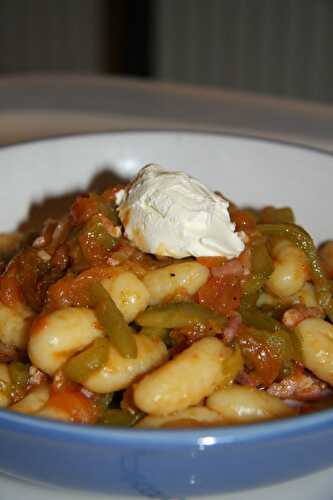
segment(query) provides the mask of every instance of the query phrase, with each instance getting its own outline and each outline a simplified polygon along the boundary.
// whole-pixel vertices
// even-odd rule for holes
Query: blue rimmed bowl
[[[333,409],[295,418],[247,426],[190,430],[126,430],[66,424],[29,417],[2,410],[0,414],[0,472],[16,477],[71,488],[110,493],[117,497],[133,494],[165,498],[220,493],[273,484],[326,468],[333,464]],[[330,155],[300,147],[240,137],[199,133],[161,131],[157,132],[130,132],[77,136],[16,145],[0,150],[0,185],[1,192],[0,231],[9,231],[21,224],[27,227],[31,217],[42,220],[50,209],[61,210],[76,192],[91,187],[101,187],[110,181],[130,178],[144,163],[159,163],[166,168],[186,171],[197,177],[214,189],[218,189],[238,204],[247,206],[290,205],[294,208],[299,223],[305,226],[318,242],[333,236],[333,225],[330,219],[332,198],[333,160]]]

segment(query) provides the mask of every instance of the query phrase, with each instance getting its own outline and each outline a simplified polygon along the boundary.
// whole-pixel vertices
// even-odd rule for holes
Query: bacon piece
[[[251,271],[251,250],[250,248],[246,248],[240,255],[238,258],[242,265],[243,269],[243,276],[246,277],[250,275]]]
[[[284,312],[282,319],[283,324],[290,329],[294,329],[299,323],[305,319],[310,318],[314,318],[319,317],[320,319],[323,315],[323,310],[319,307],[307,307],[300,305],[289,309]]]
[[[243,267],[239,259],[232,259],[224,264],[224,265],[217,267],[212,267],[211,272],[214,277],[220,277],[220,278],[233,275],[241,275],[243,272]]]
[[[32,386],[44,384],[49,382],[49,377],[43,372],[34,366],[30,366],[29,368],[29,372],[28,387],[29,388]]]
[[[240,325],[241,327],[242,320],[241,316],[239,314],[235,314],[229,318],[228,322],[223,332],[223,337],[226,342],[228,344],[232,342],[237,335]]]
[[[305,373],[302,369],[298,369],[290,376],[285,378],[280,382],[272,384],[267,390],[268,393],[282,399],[291,399],[301,401],[315,401],[324,397],[327,396],[328,389],[328,385],[311,374]]]
[[[253,387],[257,387],[258,383],[257,379],[250,373],[246,372],[247,371],[243,371],[237,376],[236,381],[239,385],[243,385]]]
[[[18,349],[12,346],[9,346],[0,341],[0,362],[7,363],[13,361],[17,361],[25,358],[26,356],[25,352]]]
[[[220,265],[216,266],[216,265],[211,266],[211,272],[212,276],[219,278],[234,277],[245,277],[250,274],[251,260],[251,253],[250,249],[246,249],[246,250],[242,252],[240,256],[225,262]]]

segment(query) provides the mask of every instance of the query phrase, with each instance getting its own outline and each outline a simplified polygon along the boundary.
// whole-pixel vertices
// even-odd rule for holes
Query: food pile
[[[128,185],[112,187],[101,194],[90,193],[79,196],[62,220],[47,220],[39,235],[26,235],[20,246],[16,235],[0,239],[0,407],[13,411],[70,422],[143,428],[159,428],[233,425],[294,416],[330,407],[333,403],[333,241],[328,241],[317,250],[309,234],[296,224],[291,208],[266,207],[260,210],[243,210],[184,173],[164,171],[154,164],[143,168]]]

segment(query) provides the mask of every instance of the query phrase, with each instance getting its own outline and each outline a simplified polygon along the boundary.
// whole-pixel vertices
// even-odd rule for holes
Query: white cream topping
[[[229,259],[236,257],[244,250],[244,244],[239,234],[235,230],[235,225],[231,222],[228,210],[229,204],[223,197],[214,193],[197,180],[182,172],[166,172],[156,165],[148,165],[141,170],[128,188],[117,193],[116,200],[118,207],[119,215],[125,230],[125,236],[137,247],[142,251],[162,256],[170,256],[176,258],[183,258],[189,256],[223,256]]]

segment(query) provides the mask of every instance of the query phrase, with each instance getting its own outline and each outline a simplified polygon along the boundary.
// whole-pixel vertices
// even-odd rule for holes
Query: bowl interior
[[[50,215],[58,216],[78,191],[87,190],[99,190],[108,185],[128,179],[140,168],[147,163],[158,163],[168,170],[182,170],[190,173],[240,206],[262,207],[266,205],[291,206],[295,211],[298,223],[305,226],[317,242],[333,236],[326,217],[331,207],[331,183],[333,175],[333,156],[304,148],[252,138],[184,132],[123,132],[119,133],[86,135],[47,140],[6,147],[0,150],[0,168],[1,196],[3,209],[0,213],[0,232],[12,230],[19,226],[24,227],[40,222]]]
[[[167,131],[163,132],[129,132],[76,136],[23,144],[0,149],[0,183],[2,206],[0,213],[0,233],[18,228],[29,228],[39,224],[48,216],[57,216],[68,207],[74,196],[81,191],[99,191],[111,184],[129,179],[146,163],[160,163],[165,169],[186,171],[241,206],[261,207],[267,205],[290,206],[294,209],[298,223],[304,226],[317,242],[333,237],[333,229],[327,222],[331,209],[331,197],[333,173],[333,156],[309,149],[249,138],[212,134]],[[109,484],[102,484],[109,477],[113,487],[122,492],[145,491],[147,480],[169,495],[191,494],[195,491],[210,493],[227,489],[231,490],[279,481],[327,466],[331,463],[331,447],[324,444],[333,442],[332,424],[333,409],[319,414],[249,426],[178,431],[122,430],[73,425],[37,419],[4,411],[0,415],[0,432],[8,444],[3,445],[7,452],[0,461],[1,470],[16,476],[75,486],[82,483],[82,472],[88,467],[80,447],[86,446],[98,470],[92,475],[84,474],[86,488],[108,492]],[[73,468],[60,467],[57,476],[48,462],[50,453],[55,453],[55,445],[67,450],[67,458],[72,461]],[[22,449],[22,458],[25,454],[24,446],[34,452],[35,442],[39,443],[40,453],[36,459],[19,460],[7,450],[13,448],[13,439]],[[226,486],[209,464],[218,460],[230,469]],[[150,474],[160,450],[166,450],[160,469],[161,477]],[[240,476],[238,470],[234,473],[229,451],[235,454],[236,463],[243,463],[243,483],[239,484]],[[307,454],[307,463],[300,459],[307,438],[309,451],[317,444],[322,453]],[[113,449],[115,472],[105,471],[112,454],[107,453]],[[271,442],[279,468],[275,471],[270,448],[266,448],[267,442]],[[217,448],[212,454],[207,466],[206,451]],[[287,458],[297,454],[297,467]],[[254,453],[261,457],[260,462],[252,464]],[[197,486],[193,482],[193,470],[199,479]],[[133,464],[129,460],[138,453],[139,459]],[[266,468],[266,477],[262,478],[263,463]],[[131,486],[133,476],[138,483]],[[180,453],[175,461],[175,451]],[[45,452],[45,461],[41,458]]]

